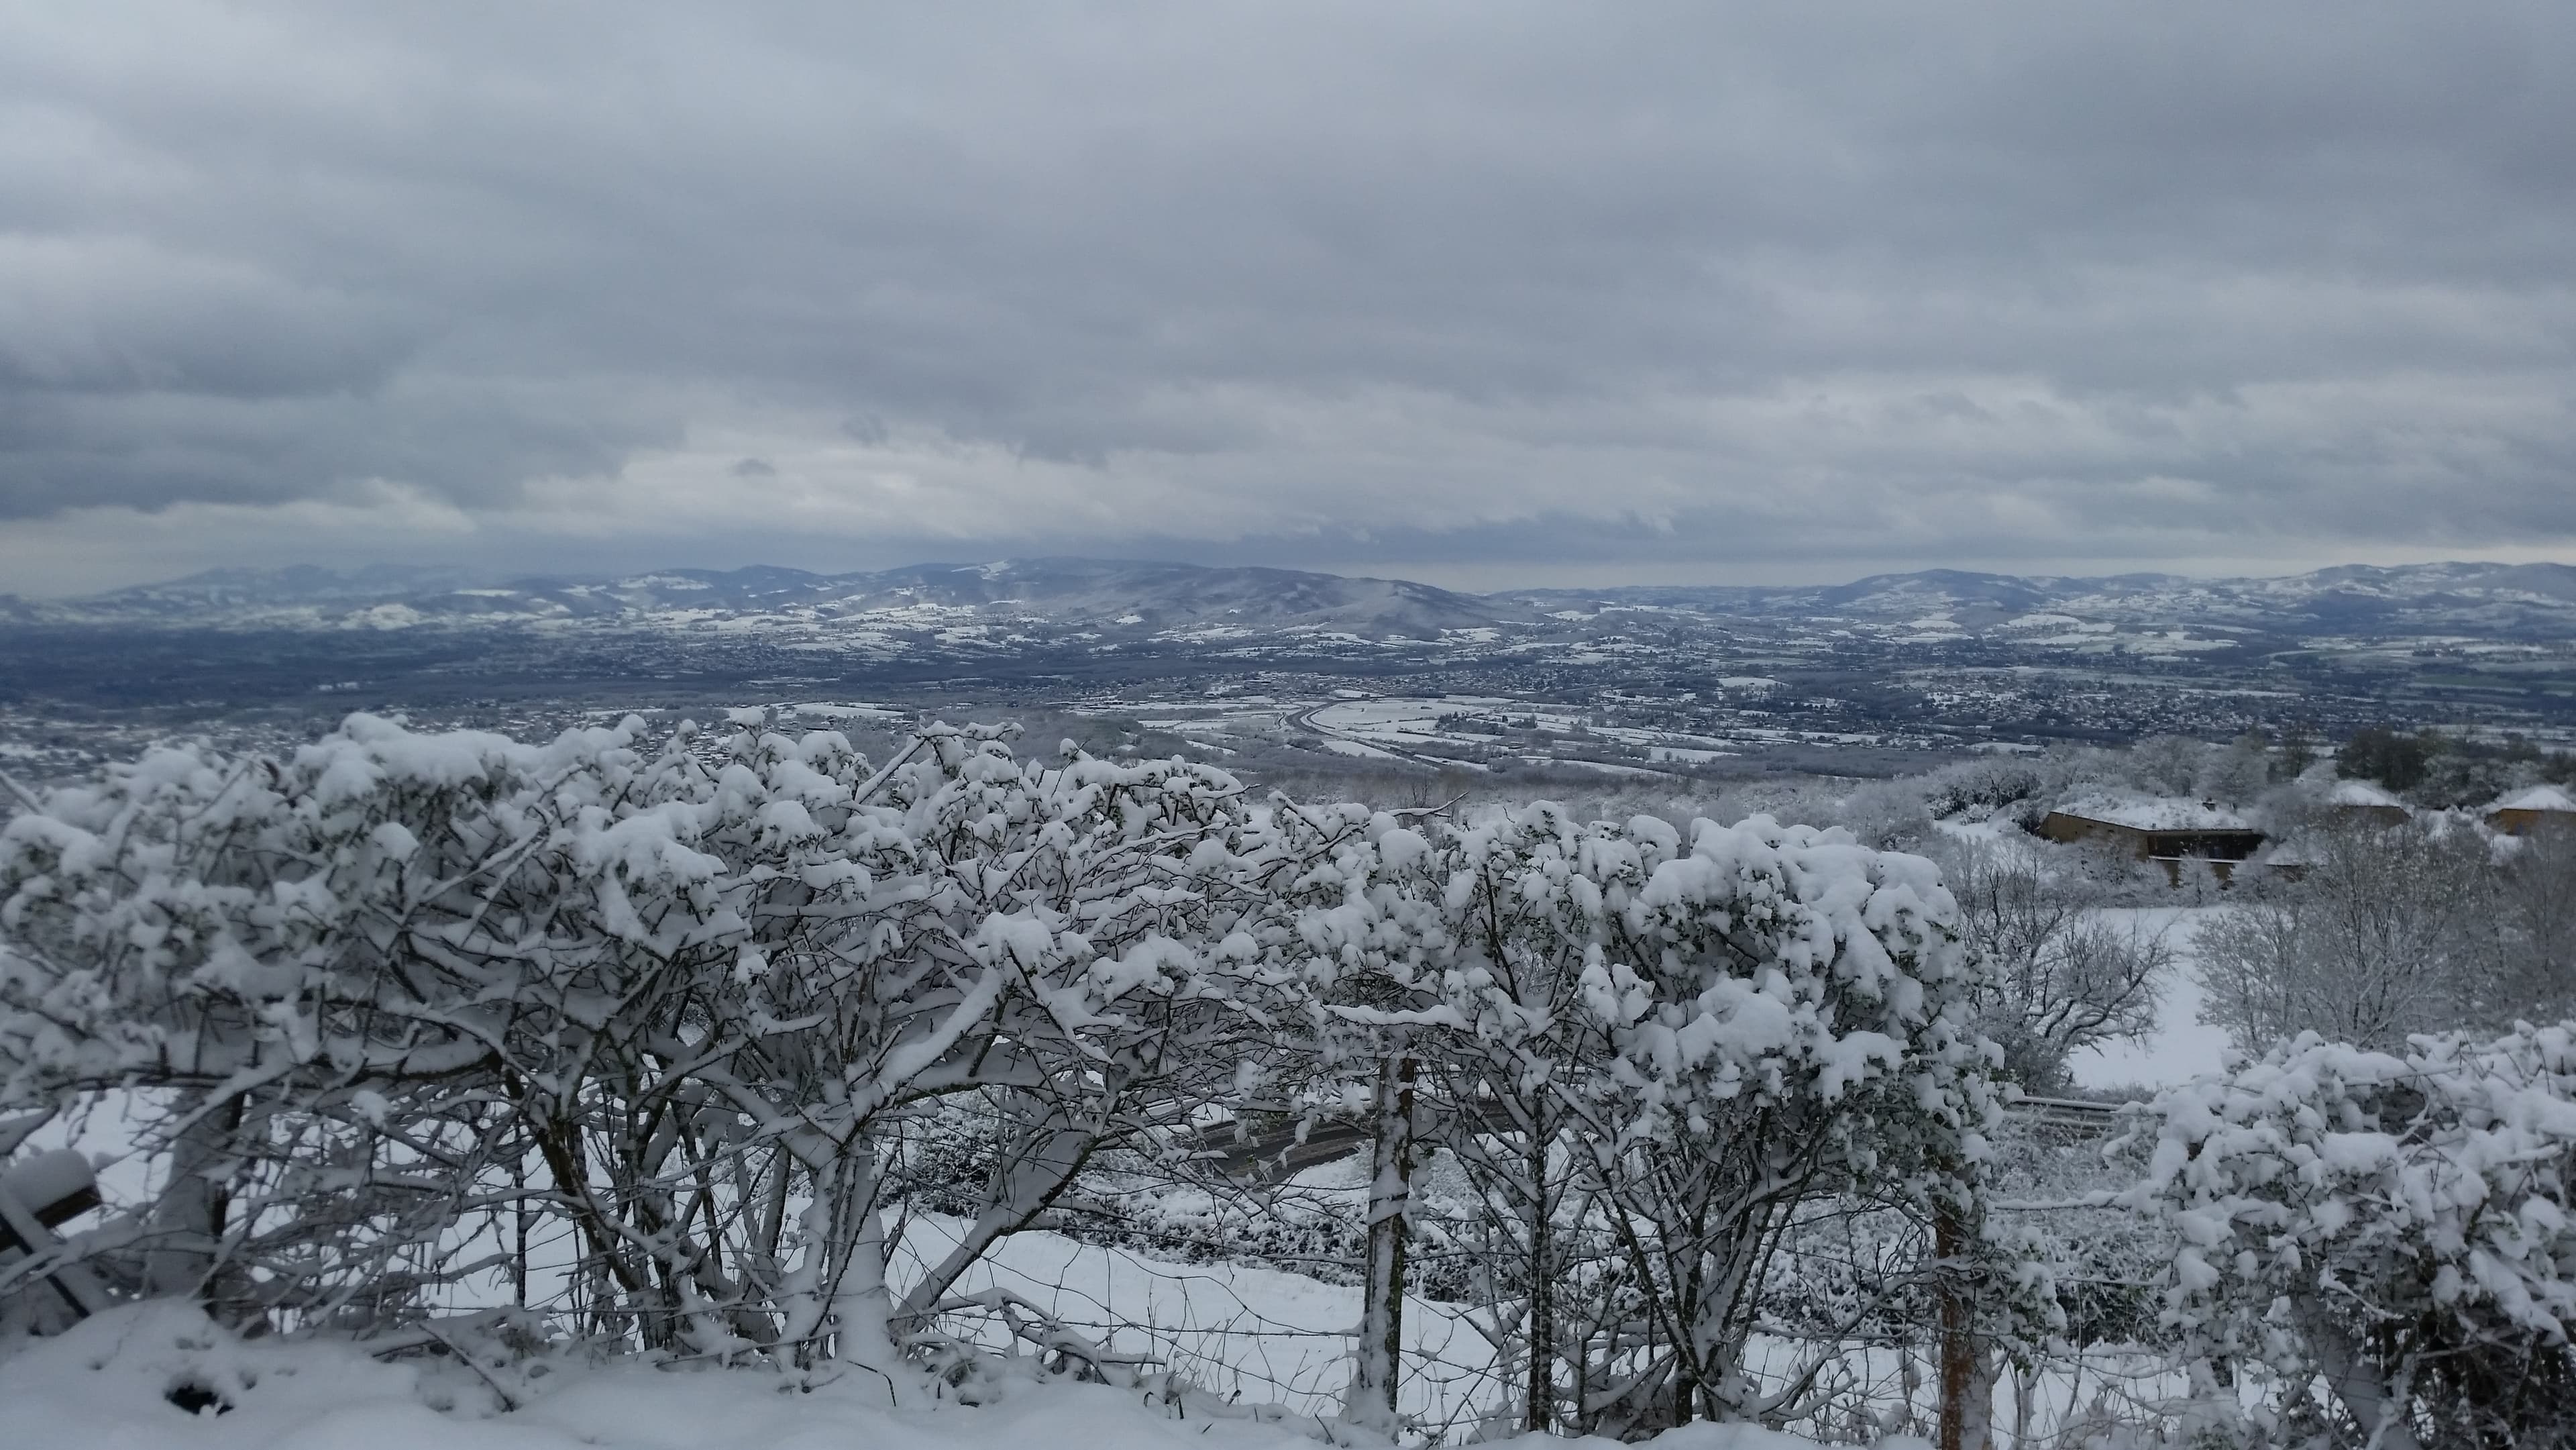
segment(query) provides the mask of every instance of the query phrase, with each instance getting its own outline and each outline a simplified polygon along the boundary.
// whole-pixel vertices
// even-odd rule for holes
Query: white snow
[[[2329,803],[2340,807],[2404,809],[2403,803],[2387,791],[2370,782],[2363,780],[2346,779],[2338,781],[2328,796]]]
[[[2056,807],[2061,814],[2143,830],[2242,830],[2251,828],[2243,816],[2208,803],[2173,797],[2092,795],[2071,801]]]
[[[2536,785],[2501,799],[2488,808],[2492,811],[2521,810],[2576,813],[2576,798],[2563,788],[2552,785]]]
[[[2175,954],[2174,973],[2164,982],[2155,1031],[2145,1041],[2090,1048],[2077,1052],[2069,1063],[2075,1080],[2084,1087],[2101,1088],[2131,1085],[2167,1086],[2221,1070],[2228,1041],[2222,1029],[2199,1021],[2204,996],[2197,980],[2198,964],[2192,953],[2194,932],[2228,906],[2179,906],[2171,907],[2103,909],[2099,914],[2107,920],[2162,935]]]
[[[879,704],[855,702],[838,703],[816,702],[800,702],[790,707],[795,714],[823,719],[868,721],[899,723],[911,719],[911,712],[897,707]]]
[[[768,1450],[1038,1450],[1042,1447],[1223,1450],[1312,1450],[1311,1423],[1265,1419],[1202,1394],[1175,1405],[1155,1393],[1106,1386],[1007,1378],[979,1383],[971,1407],[925,1381],[895,1385],[871,1371],[828,1368],[807,1387],[778,1372],[687,1363],[564,1364],[539,1379],[508,1363],[468,1367],[448,1358],[380,1362],[345,1344],[233,1340],[189,1306],[162,1301],[117,1309],[52,1340],[33,1341],[0,1365],[0,1415],[7,1444],[99,1450]],[[1696,1424],[1654,1440],[1668,1450],[1800,1450],[1812,1442],[1751,1427]],[[181,1384],[213,1391],[230,1408],[189,1414],[165,1397]],[[1334,1444],[1385,1443],[1336,1426]],[[1540,1447],[1570,1442],[1533,1437],[1500,1441]],[[494,1389],[512,1392],[517,1408],[501,1411]],[[1889,1450],[1923,1441],[1884,1441]]]

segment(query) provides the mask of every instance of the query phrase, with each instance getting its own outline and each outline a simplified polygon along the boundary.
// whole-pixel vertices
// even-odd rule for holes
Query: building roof
[[[2244,817],[2206,802],[2170,797],[2091,795],[2055,807],[2060,814],[2142,831],[2249,831],[2254,829]]]
[[[2576,813],[2576,798],[2565,789],[2554,785],[2537,785],[2499,799],[2489,808],[2490,812],[2513,810]]]
[[[2406,809],[2403,802],[2389,792],[2366,780],[2347,779],[2338,781],[2327,797],[2329,805],[2340,807],[2357,807]]]

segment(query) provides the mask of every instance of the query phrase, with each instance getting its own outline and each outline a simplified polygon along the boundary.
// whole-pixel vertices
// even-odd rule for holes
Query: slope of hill
[[[1210,625],[1252,629],[1321,628],[1368,636],[1437,637],[1443,629],[1484,627],[1520,613],[1489,601],[1412,582],[1255,567],[1211,568],[1178,564],[1077,559],[1039,559],[970,565],[924,564],[872,573],[827,574],[762,565],[727,571],[676,569],[602,579],[531,578],[478,587],[457,571],[374,568],[343,575],[308,566],[274,571],[221,570],[57,604],[22,604],[16,614],[23,622],[144,623],[276,628],[599,620],[648,626],[770,616],[805,623],[874,615],[966,614],[1150,632]]]
[[[2048,613],[2126,624],[2212,625],[2279,633],[2376,631],[2528,637],[2576,635],[2576,566],[2557,564],[2442,563],[2395,567],[2339,566],[2294,576],[2199,580],[2160,573],[2092,578],[1996,575],[1947,570],[1873,576],[1840,586],[1787,588],[1673,587],[1515,591],[1503,597],[1545,612],[1615,608],[1679,609],[1703,614],[1763,618],[1842,616],[1888,619],[1948,614],[1964,625],[2000,623],[2021,615]]]

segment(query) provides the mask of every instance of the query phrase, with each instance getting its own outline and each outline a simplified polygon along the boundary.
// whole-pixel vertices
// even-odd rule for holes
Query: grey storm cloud
[[[814,415],[843,447],[928,438],[1055,466],[1032,514],[1095,539],[1227,539],[1317,527],[1397,538],[1411,551],[1812,549],[1874,530],[1872,545],[2078,552],[2102,536],[2298,534],[2404,541],[2576,535],[2576,7],[2551,3],[1623,5],[528,6],[60,5],[0,4],[0,518],[44,519],[89,506],[279,505],[390,482],[467,511],[511,508],[541,478],[596,482],[729,416]],[[709,457],[708,489],[794,480],[793,450],[748,437]],[[889,532],[959,536],[936,486],[887,495]],[[1142,520],[1109,503],[1134,471],[1161,479]]]

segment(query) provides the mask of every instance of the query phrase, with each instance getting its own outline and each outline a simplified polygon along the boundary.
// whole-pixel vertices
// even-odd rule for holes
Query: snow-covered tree
[[[2125,762],[2130,783],[2140,789],[2163,795],[2182,796],[2197,791],[2213,752],[2207,744],[2192,737],[2168,734],[2142,738],[2131,744]]]
[[[1598,1429],[1705,1418],[1774,1418],[1793,1412],[1812,1384],[1803,1374],[1766,1389],[1755,1385],[1745,1356],[1778,1237],[1800,1207],[1832,1192],[1871,1192],[1922,1210],[1973,1207],[1972,1168],[1993,1103],[1971,1017],[1976,968],[1956,939],[1955,909],[1930,862],[1868,850],[1843,835],[1756,818],[1733,828],[1698,821],[1689,842],[1660,819],[1582,825],[1543,804],[1464,825],[1374,823],[1375,847],[1344,856],[1336,908],[1306,913],[1311,942],[1346,963],[1387,963],[1406,991],[1396,1000],[1438,1099],[1424,1109],[1492,1204],[1512,1252],[1496,1277],[1523,1307],[1524,1419]],[[1560,1223],[1589,1234],[1599,1273],[1570,1273]],[[1593,1305],[1563,1303],[1569,1282],[1608,1297]]]
[[[2251,804],[2266,792],[2272,777],[2270,741],[2259,731],[2239,736],[2222,749],[2208,751],[2197,786],[2202,796],[2226,804],[2243,805]]]
[[[749,714],[732,731],[583,729],[539,745],[366,718],[277,758],[171,748],[39,800],[0,829],[0,1131],[125,1096],[160,1175],[139,1222],[85,1244],[152,1291],[194,1293],[236,1324],[377,1331],[431,1314],[447,1285],[506,1300],[594,1343],[788,1363],[967,1364],[971,1316],[1098,1370],[1116,1359],[1024,1304],[960,1290],[968,1271],[1007,1236],[1049,1221],[1104,1171],[1190,1173],[1188,1146],[1217,1111],[1365,1117],[1377,1141],[1358,1277],[1370,1293],[1348,1413],[1392,1429],[1420,1167],[1436,1160],[1481,1207],[1439,1228],[1443,1281],[1469,1291],[1515,1363],[1519,1423],[1607,1431],[1693,1418],[1788,1419],[1807,1405],[1831,1354],[1758,1382],[1749,1351],[1791,1224],[1837,1199],[1971,1233],[1993,1095],[1976,1023],[1983,972],[1932,863],[1774,821],[1584,823],[1548,805],[1450,818],[1245,796],[1225,773],[1189,763],[1018,757],[1001,730],[932,727],[881,766],[829,731],[790,739]],[[935,1201],[963,1219],[954,1249],[895,1280],[886,1214]],[[1877,1302],[1962,1274],[1916,1247]]]
[[[1937,853],[1945,882],[1959,906],[1959,932],[1985,966],[1978,994],[1978,1028],[2002,1050],[2001,1074],[2032,1093],[2063,1092],[2070,1057],[2082,1048],[2142,1036],[2154,1028],[2157,999],[2172,966],[2172,953],[2162,936],[2102,916],[2111,893],[2097,877],[2054,858],[2062,853],[2024,841],[1955,842]]]
[[[2397,1048],[2409,1034],[2475,1023],[2505,1026],[2514,1010],[2495,1000],[2495,946],[2491,905],[2496,873],[2484,842],[2466,829],[2443,833],[2413,824],[2391,829],[2319,827],[2298,840],[2306,859],[2298,879],[2268,884],[2198,930],[2193,939],[2205,994],[2204,1016],[2251,1052],[2303,1030],[2374,1048]]]
[[[1248,901],[1235,848],[1259,849],[1235,783],[1198,766],[1017,760],[994,731],[932,730],[884,770],[872,770],[835,734],[646,737],[638,721],[528,747],[488,734],[425,735],[362,716],[284,760],[170,749],[45,800],[0,833],[0,1110],[45,1113],[118,1089],[159,1105],[144,1141],[169,1167],[146,1232],[152,1287],[206,1291],[232,1317],[397,1318],[422,1311],[424,1287],[495,1266],[476,1217],[535,1211],[578,1235],[556,1302],[577,1328],[722,1353],[759,1346],[876,1360],[935,1307],[963,1262],[1037,1213],[1101,1143],[1144,1135],[1231,1080],[1233,1033],[1266,1030],[1266,966],[1228,934]],[[885,1285],[877,1138],[919,1105],[963,1092],[1005,1105],[1014,1163],[954,1261],[933,1268],[898,1307]]]
[[[2267,1442],[2388,1447],[2559,1444],[2576,1431],[2576,1214],[2576,1024],[2560,1024],[2490,1039],[2421,1036],[2396,1053],[2371,1052],[2302,1034],[2241,1069],[2164,1092],[2152,1107],[2152,1163],[2126,1200],[2171,1225],[2184,1241],[2167,1278],[2163,1310],[2209,1388],[2232,1382]]]
[[[2576,828],[2545,828],[2521,840],[2500,871],[2496,887],[2495,926],[2500,957],[2493,994],[2499,1013],[2537,1020],[2576,1016]]]

